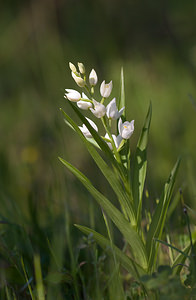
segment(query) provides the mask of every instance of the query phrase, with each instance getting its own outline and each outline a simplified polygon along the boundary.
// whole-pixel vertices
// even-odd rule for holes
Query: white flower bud
[[[84,63],[78,63],[79,72],[82,74],[85,74],[85,68],[83,64]]]
[[[110,96],[112,89],[112,81],[110,81],[107,85],[105,82],[105,80],[104,80],[101,85],[100,88],[100,93],[102,97],[107,98]]]
[[[65,91],[65,96],[63,96],[69,100],[69,101],[76,102],[80,100],[81,99],[81,95],[78,91],[71,89],[65,89],[66,93]]]
[[[75,73],[72,72],[72,76],[76,83],[79,87],[84,87],[85,86],[85,82],[84,79],[83,79],[75,74]]]
[[[93,69],[92,69],[89,76],[89,82],[91,86],[95,86],[97,84],[98,78],[95,70]]]
[[[94,109],[92,108],[90,108],[91,112],[98,118],[100,118],[104,116],[106,112],[106,109],[104,105],[98,102],[93,99]]]
[[[70,68],[72,72],[77,73],[77,70],[74,64],[70,62],[69,63],[69,68]]]

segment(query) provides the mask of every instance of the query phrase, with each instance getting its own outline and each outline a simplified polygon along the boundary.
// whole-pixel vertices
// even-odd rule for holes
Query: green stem
[[[81,97],[79,101],[89,102],[93,104],[93,101],[89,99],[82,98]]]
[[[100,102],[102,105],[104,103],[105,99],[104,97],[103,97]]]
[[[105,116],[101,118],[101,120],[106,131],[110,139],[114,153],[115,156],[118,163],[121,164],[121,161],[120,156],[115,145],[112,135],[109,128],[108,127],[106,123],[106,121]]]

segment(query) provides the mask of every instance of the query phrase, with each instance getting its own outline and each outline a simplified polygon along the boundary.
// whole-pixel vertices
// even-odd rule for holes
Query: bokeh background
[[[119,96],[120,67],[124,68],[128,120],[135,119],[135,132],[130,143],[133,153],[150,101],[152,102],[153,110],[148,152],[147,188],[152,202],[160,195],[164,183],[178,156],[183,157],[178,179],[177,188],[182,187],[185,194],[185,201],[195,209],[196,191],[196,140],[195,136],[196,120],[196,4],[194,0],[184,1],[171,1],[99,0],[95,1],[85,0],[51,0],[15,1],[7,0],[0,3],[0,189],[1,220],[27,224],[29,234],[44,229],[48,236],[63,230],[61,226],[65,219],[65,209],[68,205],[71,223],[89,224],[89,210],[93,201],[77,180],[58,162],[58,156],[65,157],[93,180],[102,192],[110,193],[98,171],[95,177],[95,166],[77,136],[64,122],[58,107],[61,107],[74,117],[63,96],[65,88],[77,88],[70,75],[68,62],[84,62],[88,73],[93,67],[97,72],[100,82],[105,79],[108,83],[112,78],[114,87],[112,96]],[[99,220],[99,210],[96,210],[95,219]],[[31,235],[36,246],[36,234]],[[77,229],[73,229],[75,237]]]

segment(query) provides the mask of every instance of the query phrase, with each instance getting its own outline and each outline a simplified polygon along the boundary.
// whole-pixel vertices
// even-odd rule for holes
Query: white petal
[[[121,135],[115,136],[116,135],[112,135],[116,148],[118,149],[120,144],[122,140],[122,139]]]
[[[80,109],[87,110],[92,107],[92,103],[87,101],[83,101],[81,100],[77,102],[77,105]]]
[[[89,99],[83,91],[82,94],[82,98],[85,99]]]
[[[113,118],[116,113],[117,109],[116,104],[116,99],[114,98],[115,99],[111,100],[109,104],[107,105],[106,110],[106,114],[108,118]]]
[[[100,93],[102,97],[104,97],[103,94],[104,96],[105,86],[105,80],[101,83],[100,88]]]
[[[93,137],[92,136],[90,132],[84,123],[83,126],[79,126],[80,130],[81,130],[85,137],[89,138]],[[98,129],[96,125],[93,121],[88,118],[86,118],[87,120],[93,128],[97,131],[98,131]]]
[[[90,108],[91,112],[98,118],[100,118],[104,116],[106,112],[106,109],[104,105],[100,103],[93,99],[94,109],[92,108]]]
[[[98,131],[97,125],[90,119],[86,117],[87,120],[93,128],[97,131]]]
[[[124,107],[120,109],[118,118],[121,116],[125,108],[126,107]]]
[[[65,92],[65,97],[69,100],[73,102],[76,102],[80,100],[81,96],[79,92],[75,90],[71,89],[65,89],[66,93]]]
[[[118,124],[118,130],[120,135],[122,136],[122,120],[120,117]]]

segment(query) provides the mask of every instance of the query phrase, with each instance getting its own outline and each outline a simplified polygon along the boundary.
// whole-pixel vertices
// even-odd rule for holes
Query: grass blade
[[[31,287],[29,280],[27,276],[27,275],[23,259],[21,256],[21,263],[22,267],[25,277],[26,283],[28,286],[29,292],[32,300],[35,300]]]
[[[172,265],[173,270],[173,274],[175,275],[179,275],[182,269],[186,259],[187,259],[188,254],[191,248],[191,244],[190,244],[184,248],[182,252],[184,253],[179,253],[177,257],[175,259]]]
[[[162,244],[167,246],[168,247],[169,247],[174,250],[180,253],[186,257],[186,258],[190,258],[190,256],[186,254],[186,253],[174,246],[164,241],[157,239],[155,239],[155,241]]]
[[[37,300],[45,300],[44,290],[42,274],[40,261],[40,257],[37,255],[35,255],[34,258],[35,277],[36,281],[37,295]]]

